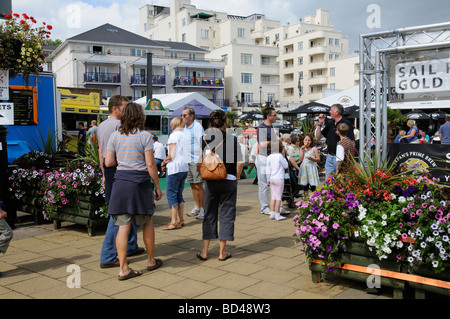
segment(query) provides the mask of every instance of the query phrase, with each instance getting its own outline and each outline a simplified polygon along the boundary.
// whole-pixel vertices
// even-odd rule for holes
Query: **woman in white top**
[[[270,211],[270,219],[283,220],[287,217],[281,216],[280,211],[283,190],[284,188],[285,171],[288,167],[287,161],[285,157],[286,151],[283,146],[282,142],[279,142],[279,149],[273,148],[271,146],[276,143],[269,143],[269,148],[271,148],[271,154],[267,158],[267,163],[266,170],[269,187],[270,185],[271,196],[271,200],[269,205]]]
[[[185,121],[182,117],[174,117],[170,124],[173,131],[170,135],[167,143],[169,147],[168,155],[161,164],[163,165],[167,165],[167,176],[166,180],[167,186],[167,197],[169,205],[171,209],[171,222],[162,229],[165,230],[173,230],[184,226],[184,220],[183,216],[184,204],[183,193],[185,181],[187,177],[189,157],[189,148],[187,147],[188,137],[184,131]]]

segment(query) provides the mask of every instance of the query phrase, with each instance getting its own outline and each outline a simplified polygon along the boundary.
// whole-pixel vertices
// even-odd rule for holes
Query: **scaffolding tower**
[[[362,35],[360,37],[360,64],[359,68],[360,78],[360,83],[359,88],[360,92],[360,110],[359,117],[360,139],[359,153],[361,164],[366,161],[365,153],[371,161],[371,139],[374,138],[375,142],[375,153],[385,157],[387,153],[387,108],[389,84],[389,66],[391,54],[405,53],[424,50],[438,50],[442,48],[450,48],[450,22],[444,23],[397,29],[393,30]],[[371,113],[372,103],[374,102],[375,108],[375,116],[373,121]]]

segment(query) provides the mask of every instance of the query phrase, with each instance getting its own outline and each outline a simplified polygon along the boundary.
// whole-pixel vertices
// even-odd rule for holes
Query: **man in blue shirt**
[[[445,121],[446,119],[446,123],[440,126],[439,131],[439,133],[441,144],[450,144],[450,116],[446,116]]]
[[[202,139],[204,132],[202,125],[195,120],[195,112],[193,108],[189,107],[184,107],[181,115],[186,122],[185,131],[188,136],[190,143],[190,153],[189,168],[186,182],[190,183],[196,207],[187,214],[190,217],[196,216],[197,219],[203,219],[204,215],[204,193],[203,182],[200,173],[197,169],[197,164],[200,154]]]

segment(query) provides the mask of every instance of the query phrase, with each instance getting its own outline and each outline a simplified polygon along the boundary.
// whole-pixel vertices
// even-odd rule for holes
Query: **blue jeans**
[[[118,260],[116,246],[115,242],[119,226],[115,225],[113,218],[110,216],[101,251],[100,258],[100,263],[112,263]],[[109,167],[111,168],[104,167],[105,185],[105,198],[107,203],[109,203],[113,182],[114,177],[116,169],[115,167]],[[129,233],[127,255],[131,255],[138,249],[137,240],[137,230],[134,222]]]
[[[328,180],[327,179],[329,175],[331,172],[336,173],[337,165],[336,158],[337,157],[329,154],[328,154],[326,159],[325,166],[325,183],[328,184]]]
[[[118,260],[117,257],[116,243],[115,243],[118,230],[119,226],[115,225],[113,218],[109,215],[109,220],[102,247],[101,252],[100,259],[100,263],[112,263]],[[134,254],[138,248],[137,241],[137,234],[136,223],[132,223],[128,238],[128,242],[127,255],[129,256]]]
[[[184,188],[185,181],[187,177],[187,172],[181,172],[173,174],[167,175],[166,182],[166,195],[170,208],[176,206],[180,203],[184,202],[184,199],[182,195]]]

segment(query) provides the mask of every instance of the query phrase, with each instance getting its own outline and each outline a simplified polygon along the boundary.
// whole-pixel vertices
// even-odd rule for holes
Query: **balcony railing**
[[[189,77],[176,77],[178,78],[174,79],[173,86],[187,86],[192,87],[194,86],[199,87],[224,87],[224,82],[222,78],[206,77],[199,78]]]
[[[230,105],[230,100],[228,99],[208,99],[219,107],[223,108],[225,107],[229,107]]]
[[[135,75],[131,76],[131,84],[134,85],[141,85],[139,84],[146,85],[147,83],[147,76],[145,75]],[[164,75],[152,75],[152,84],[159,85],[164,85],[166,84],[166,80]]]
[[[92,72],[88,72],[84,74],[84,80],[85,82],[98,83],[115,83],[120,84],[121,80],[120,73],[110,73]]]

